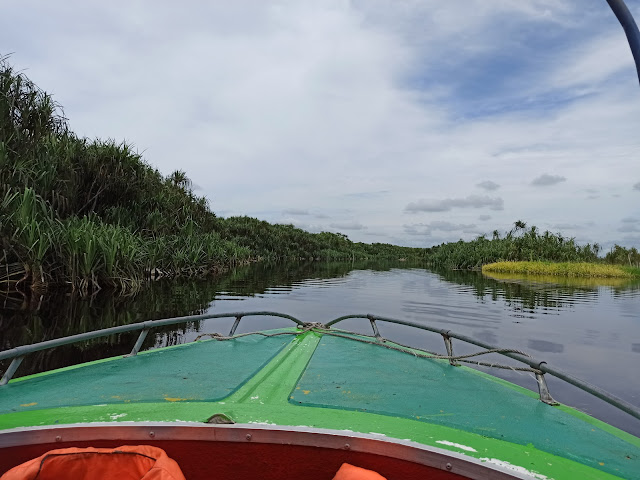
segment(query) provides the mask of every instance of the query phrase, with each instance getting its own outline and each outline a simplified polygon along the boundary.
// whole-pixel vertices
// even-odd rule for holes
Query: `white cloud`
[[[504,201],[500,198],[494,198],[486,196],[472,195],[465,198],[449,198],[441,200],[429,200],[421,199],[415,202],[411,202],[405,207],[405,211],[409,213],[424,212],[444,212],[452,210],[454,208],[482,208],[487,207],[493,210],[503,210],[504,206]]]
[[[640,215],[634,202],[640,183],[628,188],[639,155],[640,97],[629,47],[606,4],[584,6],[584,2],[547,0],[468,0],[456,2],[370,0],[313,2],[277,1],[196,2],[184,9],[169,2],[134,1],[126,7],[73,0],[60,4],[27,0],[5,4],[0,22],[0,45],[13,54],[11,61],[64,106],[72,128],[81,135],[131,140],[143,153],[145,160],[166,174],[179,167],[195,180],[217,213],[255,215],[270,221],[314,219],[303,227],[318,231],[329,216],[333,225],[363,227],[349,230],[355,241],[388,241],[427,246],[432,241],[457,240],[464,231],[442,231],[426,240],[406,230],[404,210],[426,216],[421,232],[439,220],[469,226],[479,219],[477,208],[492,209],[491,218],[480,217],[487,229],[507,230],[516,218],[535,225],[595,222],[589,230],[590,241],[618,241],[609,212],[631,217]],[[542,190],[526,187],[544,172],[572,180],[561,187]],[[477,187],[490,191],[492,185],[500,185],[500,198],[472,195]],[[596,188],[600,196],[584,208],[584,191]]]
[[[568,230],[582,230],[586,228],[586,226],[582,225],[566,223],[561,223],[559,224],[555,224],[550,227],[555,231],[559,231],[562,232]]]
[[[537,186],[546,186],[555,185],[562,182],[566,182],[566,178],[562,176],[556,175],[544,174],[535,178],[531,183],[532,185]]]
[[[304,209],[288,208],[290,209],[285,209],[283,212],[284,215],[305,216],[306,216],[310,215],[309,211]]]
[[[500,186],[500,185],[492,181],[489,180],[478,183],[476,186],[486,190],[491,191],[497,190]]]
[[[624,224],[624,225],[618,228],[617,231],[620,232],[640,232],[640,225],[636,224]]]
[[[451,237],[462,238],[468,240],[476,237],[477,235],[485,233],[474,224],[456,224],[446,221],[435,221],[428,223],[423,223],[407,224],[403,225],[404,233],[411,236],[426,238],[435,244],[440,243],[446,240],[447,236]]]
[[[329,225],[333,228],[340,230],[363,230],[367,229],[367,227],[356,221],[352,221],[348,222],[340,222],[332,223]]]

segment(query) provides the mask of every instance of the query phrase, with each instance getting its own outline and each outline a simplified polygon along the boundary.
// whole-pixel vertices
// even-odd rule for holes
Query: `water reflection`
[[[562,353],[564,350],[564,345],[544,340],[540,340],[530,339],[527,343],[529,349],[537,352],[558,353]]]
[[[99,329],[156,319],[206,313],[214,303],[277,295],[285,295],[307,286],[317,285],[328,288],[339,286],[348,272],[357,267],[380,270],[391,269],[390,265],[359,262],[355,264],[341,263],[299,263],[280,265],[261,264],[237,268],[218,278],[202,280],[182,279],[158,281],[132,296],[115,296],[107,291],[101,291],[89,298],[83,298],[68,292],[50,292],[46,295],[29,295],[19,292],[0,292],[0,350]],[[135,342],[138,333],[127,333],[41,352],[28,356],[18,370],[17,376],[49,370],[100,358],[128,353]],[[159,329],[145,341],[144,347],[172,345],[191,339],[201,328],[198,322]],[[0,372],[7,368],[8,362],[0,361]],[[240,308],[236,304],[232,310]]]
[[[326,321],[345,314],[370,313],[438,326],[496,345],[524,350],[620,396],[633,404],[640,405],[640,383],[636,369],[640,347],[640,282],[592,282],[534,278],[491,278],[476,272],[426,269],[404,264],[340,263],[259,264],[237,269],[213,280],[175,280],[158,282],[132,297],[115,297],[104,292],[86,300],[62,293],[42,297],[15,295],[0,296],[0,350],[97,329],[154,319],[195,314],[261,310],[281,311],[307,321]],[[138,336],[134,332],[30,355],[17,372],[18,376],[99,358],[128,353]],[[228,332],[230,322],[209,321],[159,329],[147,338],[144,348],[181,343],[195,339],[202,332]],[[600,406],[563,384],[550,382],[554,396],[637,434],[640,427],[629,426],[627,417]],[[404,343],[436,351],[444,351],[440,335],[410,331],[395,324],[381,325],[381,334]],[[290,325],[285,321],[274,319],[247,319],[242,322],[239,332]],[[490,372],[531,389],[537,388],[531,375],[506,371]],[[367,320],[346,322],[342,327],[371,333]],[[456,343],[457,353],[469,353],[476,348]]]

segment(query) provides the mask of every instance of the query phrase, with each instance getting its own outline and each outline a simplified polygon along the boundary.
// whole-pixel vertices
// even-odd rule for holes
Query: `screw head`
[[[55,441],[57,442],[61,442],[62,441],[62,437],[59,435],[55,437]]]
[[[153,438],[154,436],[155,438],[155,433],[154,431],[150,431],[149,433],[149,437]]]
[[[446,465],[446,469],[450,471],[453,468],[451,463],[447,463]]]
[[[348,443],[346,443],[343,448],[345,449],[343,450],[350,450],[350,444]]]
[[[252,435],[251,434],[247,434],[246,436],[246,440],[249,441],[252,439]]]

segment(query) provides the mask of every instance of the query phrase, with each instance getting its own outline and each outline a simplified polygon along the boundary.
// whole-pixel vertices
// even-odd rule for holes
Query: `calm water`
[[[217,280],[159,282],[134,297],[116,298],[105,294],[83,300],[62,294],[40,298],[0,297],[0,348],[4,349],[93,329],[164,317],[204,313],[269,310],[287,313],[305,321],[325,322],[342,315],[354,313],[371,313],[445,328],[499,346],[516,348],[603,388],[635,405],[640,405],[640,282],[603,285],[587,282],[569,282],[546,278],[526,279],[488,278],[477,272],[433,271],[422,268],[394,268],[386,266],[332,264],[316,263],[272,267],[257,265],[237,270]],[[19,375],[111,355],[127,353],[135,341],[135,335],[125,335],[33,355],[20,368]],[[549,378],[549,388],[555,398],[640,436],[640,422],[560,381]],[[186,342],[205,332],[228,333],[233,319],[206,321],[176,329],[166,329],[148,338],[147,347]],[[443,352],[443,342],[439,335],[382,323],[381,334],[405,344]],[[237,332],[291,325],[286,320],[245,318]],[[533,374],[491,369],[492,373],[533,390],[537,389]],[[372,333],[367,320],[350,320],[341,324],[341,328]],[[469,353],[478,349],[454,341],[455,353]],[[506,363],[504,357],[494,356],[489,359]]]

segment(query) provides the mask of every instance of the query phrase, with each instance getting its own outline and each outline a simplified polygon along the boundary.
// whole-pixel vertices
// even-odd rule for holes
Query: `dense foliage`
[[[293,259],[336,260],[397,259],[407,258],[416,259],[425,259],[425,249],[419,248],[410,248],[378,243],[370,244],[352,242],[345,234],[324,232],[318,233],[310,233],[291,225],[273,224],[250,217],[244,217],[217,218],[217,230],[223,236],[259,255],[262,259],[274,260]]]
[[[159,275],[202,275],[229,265],[263,257],[272,259],[295,258],[351,259],[375,256],[405,256],[420,253],[421,249],[405,249],[388,245],[355,244],[343,235],[328,233],[312,234],[288,225],[274,225],[247,217],[219,219],[210,209],[206,198],[195,195],[185,172],[179,170],[166,177],[150,166],[126,143],[79,138],[71,132],[59,106],[22,74],[16,72],[0,57],[0,284],[14,288],[30,288],[54,284],[66,284],[86,294],[104,287],[113,287],[126,291],[135,290],[146,278]]]
[[[625,265],[632,267],[640,268],[640,252],[635,247],[628,249],[616,244],[605,256],[605,262],[613,264]]]
[[[574,262],[592,262],[597,261],[600,248],[598,244],[577,245],[573,238],[568,238],[546,231],[541,234],[537,227],[533,226],[528,229],[525,223],[521,221],[517,221],[512,229],[503,236],[496,230],[491,240],[482,235],[470,242],[459,241],[432,247],[429,252],[429,259],[432,263],[450,268],[463,269],[475,269],[489,263],[504,261],[531,261]]]

